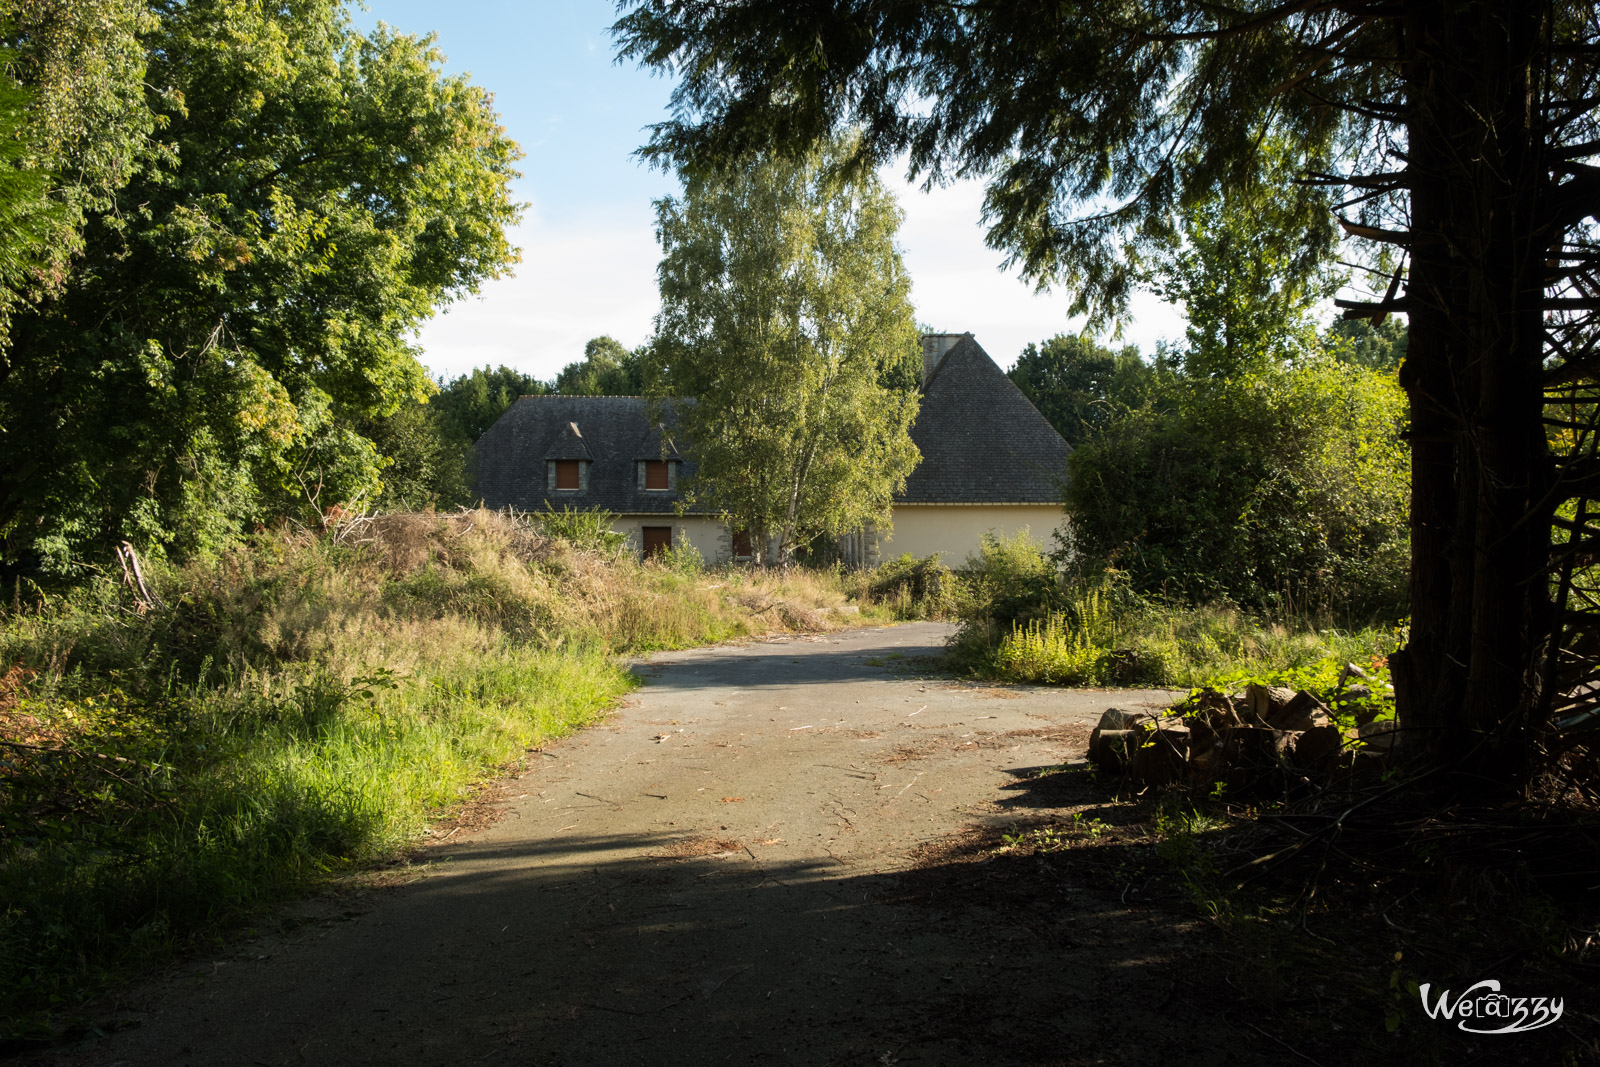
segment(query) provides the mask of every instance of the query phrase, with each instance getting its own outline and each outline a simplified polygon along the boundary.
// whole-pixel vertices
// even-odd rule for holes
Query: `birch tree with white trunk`
[[[676,406],[681,446],[698,462],[698,472],[683,485],[685,506],[704,506],[762,547],[775,539],[774,554],[781,563],[822,537],[836,537],[867,527],[888,528],[891,502],[920,457],[908,434],[917,409],[918,338],[909,297],[910,283],[894,239],[903,214],[890,191],[870,172],[841,178],[839,163],[850,150],[849,142],[834,142],[796,162],[762,161],[713,173],[687,173],[681,195],[656,202],[657,228],[664,255],[658,270],[662,304],[648,370],[648,390],[653,398],[694,398]]]

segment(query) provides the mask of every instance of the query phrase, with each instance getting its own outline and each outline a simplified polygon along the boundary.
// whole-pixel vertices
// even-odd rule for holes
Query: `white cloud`
[[[1066,311],[1071,295],[1061,291],[1038,293],[1014,271],[1001,270],[1006,256],[985,246],[985,230],[979,221],[983,197],[982,184],[972,180],[925,193],[886,171],[882,177],[897,189],[906,215],[900,234],[905,260],[913,282],[912,298],[920,321],[947,332],[970,332],[998,363],[1009,368],[1027,344],[1082,329],[1082,319],[1069,320]],[[1177,310],[1149,294],[1136,294],[1131,304],[1130,322],[1124,326],[1122,342],[1137,344],[1144,353],[1153,353],[1157,339],[1180,340],[1185,325]]]
[[[559,224],[538,220],[522,224],[510,236],[524,257],[514,276],[486,284],[480,296],[466,298],[423,326],[419,338],[424,362],[433,374],[453,377],[477,367],[505,365],[541,378],[552,378],[565,364],[581,359],[586,340],[607,333],[631,347],[647,340],[658,304],[654,271],[659,255],[647,204],[637,219],[620,212],[611,219],[575,219]]]
[[[648,339],[658,306],[655,271],[660,252],[654,238],[653,213],[647,202],[600,217],[588,215],[555,221],[533,207],[511,237],[524,251],[515,276],[487,284],[480,296],[466,299],[424,325],[419,336],[424,362],[434,374],[453,377],[478,366],[503,364],[545,379],[580,357],[586,340],[607,333],[631,347]],[[1082,328],[1064,315],[1070,297],[1064,293],[1036,293],[1014,273],[999,269],[1005,256],[986,247],[979,217],[983,191],[977,182],[966,182],[926,194],[886,174],[898,191],[907,216],[900,235],[919,320],[946,331],[971,331],[1001,366],[1010,366],[1026,344]],[[1137,296],[1124,338],[1149,354],[1158,338],[1180,339],[1184,322],[1175,310],[1150,296]]]

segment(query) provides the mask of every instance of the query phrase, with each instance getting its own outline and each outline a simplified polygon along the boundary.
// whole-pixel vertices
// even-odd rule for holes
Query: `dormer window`
[[[637,465],[637,485],[639,489],[655,492],[665,492],[674,489],[676,481],[675,460],[638,460]]]
[[[547,470],[547,489],[559,491],[581,491],[588,488],[588,462],[583,460],[549,460]]]

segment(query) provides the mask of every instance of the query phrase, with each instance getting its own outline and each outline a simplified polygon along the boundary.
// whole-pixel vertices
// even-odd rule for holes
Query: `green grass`
[[[1132,685],[1190,689],[1211,686],[1232,692],[1254,682],[1306,689],[1330,699],[1347,664],[1354,664],[1369,675],[1380,703],[1388,681],[1387,656],[1399,645],[1403,629],[1393,626],[1336,626],[1327,620],[1258,618],[1231,605],[1187,606],[1135,594],[1110,573],[1086,580],[1063,582],[1037,548],[1020,540],[986,543],[984,557],[967,573],[962,628],[951,648],[950,659],[956,669],[976,676],[1014,682],[1086,686]]]
[[[162,603],[144,609],[113,581],[90,582],[0,618],[0,1039],[47,1031],[65,1011],[115,977],[156,963],[276,900],[404,851],[420,840],[428,824],[538,745],[598,718],[634,683],[617,654],[691,645],[747,634],[832,626],[846,595],[834,573],[705,571],[682,560],[643,564],[606,546],[586,551],[523,520],[481,512],[463,516],[393,515],[360,530],[361,543],[269,536],[220,557],[148,568]]]

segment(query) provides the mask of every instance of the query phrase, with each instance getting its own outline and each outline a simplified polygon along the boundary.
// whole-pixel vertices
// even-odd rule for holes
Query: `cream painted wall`
[[[1054,547],[1053,533],[1066,522],[1060,505],[898,505],[894,507],[892,538],[877,541],[875,562],[909,553],[919,558],[939,553],[946,565],[957,567],[978,552],[981,536],[988,531],[1011,537],[1024,528],[1048,550]],[[731,557],[731,538],[725,524],[705,517],[667,515],[619,515],[613,528],[627,535],[635,552],[641,550],[643,526],[672,526],[674,546],[688,540],[708,563],[722,563]]]
[[[725,560],[730,553],[731,544],[726,525],[706,517],[663,515],[621,515],[613,524],[613,529],[626,534],[634,551],[640,551],[643,542],[642,528],[646,526],[671,526],[673,530],[673,546],[680,546],[686,540],[693,545],[706,561],[713,563]]]
[[[1032,537],[1048,550],[1054,547],[1053,533],[1067,523],[1061,505],[1017,504],[1013,505],[901,505],[894,506],[892,537],[886,541],[880,539],[877,549],[878,560],[889,559],[908,553],[920,558],[939,553],[947,566],[958,567],[970,556],[978,554],[981,535],[990,531],[1003,536],[1013,536],[1023,528],[1028,528]]]

